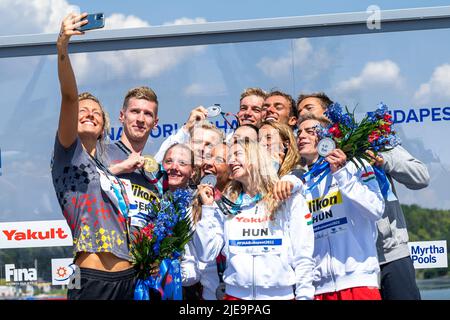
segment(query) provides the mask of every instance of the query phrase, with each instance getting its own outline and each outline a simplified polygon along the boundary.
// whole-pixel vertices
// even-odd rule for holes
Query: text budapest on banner
[[[70,229],[65,220],[49,220],[47,221],[34,221],[14,222],[0,223],[0,249],[9,248],[43,247],[62,246],[72,246],[72,237]]]

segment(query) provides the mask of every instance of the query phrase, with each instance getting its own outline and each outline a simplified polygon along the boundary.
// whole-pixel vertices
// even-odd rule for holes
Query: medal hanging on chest
[[[139,170],[141,174],[147,181],[156,186],[160,194],[161,195],[165,193],[168,189],[168,177],[167,173],[164,169],[152,156],[148,155],[143,155],[144,161],[144,167]],[[127,155],[131,154],[131,152],[125,145],[121,140],[115,143],[117,147],[123,151]],[[150,178],[146,173],[147,172],[155,178]]]
[[[257,194],[253,197],[248,196],[248,195],[241,192],[236,202],[237,203],[233,202],[224,196],[221,197],[216,203],[221,211],[226,215],[238,215],[241,211],[242,207],[246,206],[250,206],[253,204],[257,204],[262,198],[261,194]],[[255,213],[257,213],[258,208],[256,207]]]

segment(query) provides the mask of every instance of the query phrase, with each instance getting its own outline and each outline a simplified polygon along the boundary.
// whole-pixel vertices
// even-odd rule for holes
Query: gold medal
[[[145,162],[144,163],[144,170],[148,172],[154,172],[158,171],[159,167],[159,165],[155,159],[152,156],[148,155],[144,155]]]

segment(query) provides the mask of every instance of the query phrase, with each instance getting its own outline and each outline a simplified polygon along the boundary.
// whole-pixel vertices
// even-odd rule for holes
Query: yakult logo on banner
[[[76,265],[73,262],[73,258],[65,258],[63,259],[53,259],[51,260],[52,272],[52,285],[66,285],[69,283],[69,279],[72,274],[74,274]]]
[[[5,248],[45,247],[58,246],[71,246],[73,243],[70,229],[65,220],[52,220],[48,221],[36,221],[16,222],[0,223],[0,249]]]

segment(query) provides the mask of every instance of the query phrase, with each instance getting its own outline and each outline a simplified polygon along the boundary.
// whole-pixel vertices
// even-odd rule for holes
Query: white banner
[[[447,253],[447,244],[446,240],[441,240],[439,241],[431,241],[409,242],[409,247],[411,255],[412,260],[414,264],[414,269],[435,268],[448,268]]]
[[[65,220],[51,220],[47,221],[36,221],[14,222],[0,223],[0,249],[9,248],[44,247],[61,246],[70,246],[73,244],[71,231]]]
[[[73,262],[73,258],[64,258],[60,259],[53,259],[51,260],[52,274],[52,285],[67,285],[69,282],[69,278],[75,271],[75,266]]]

